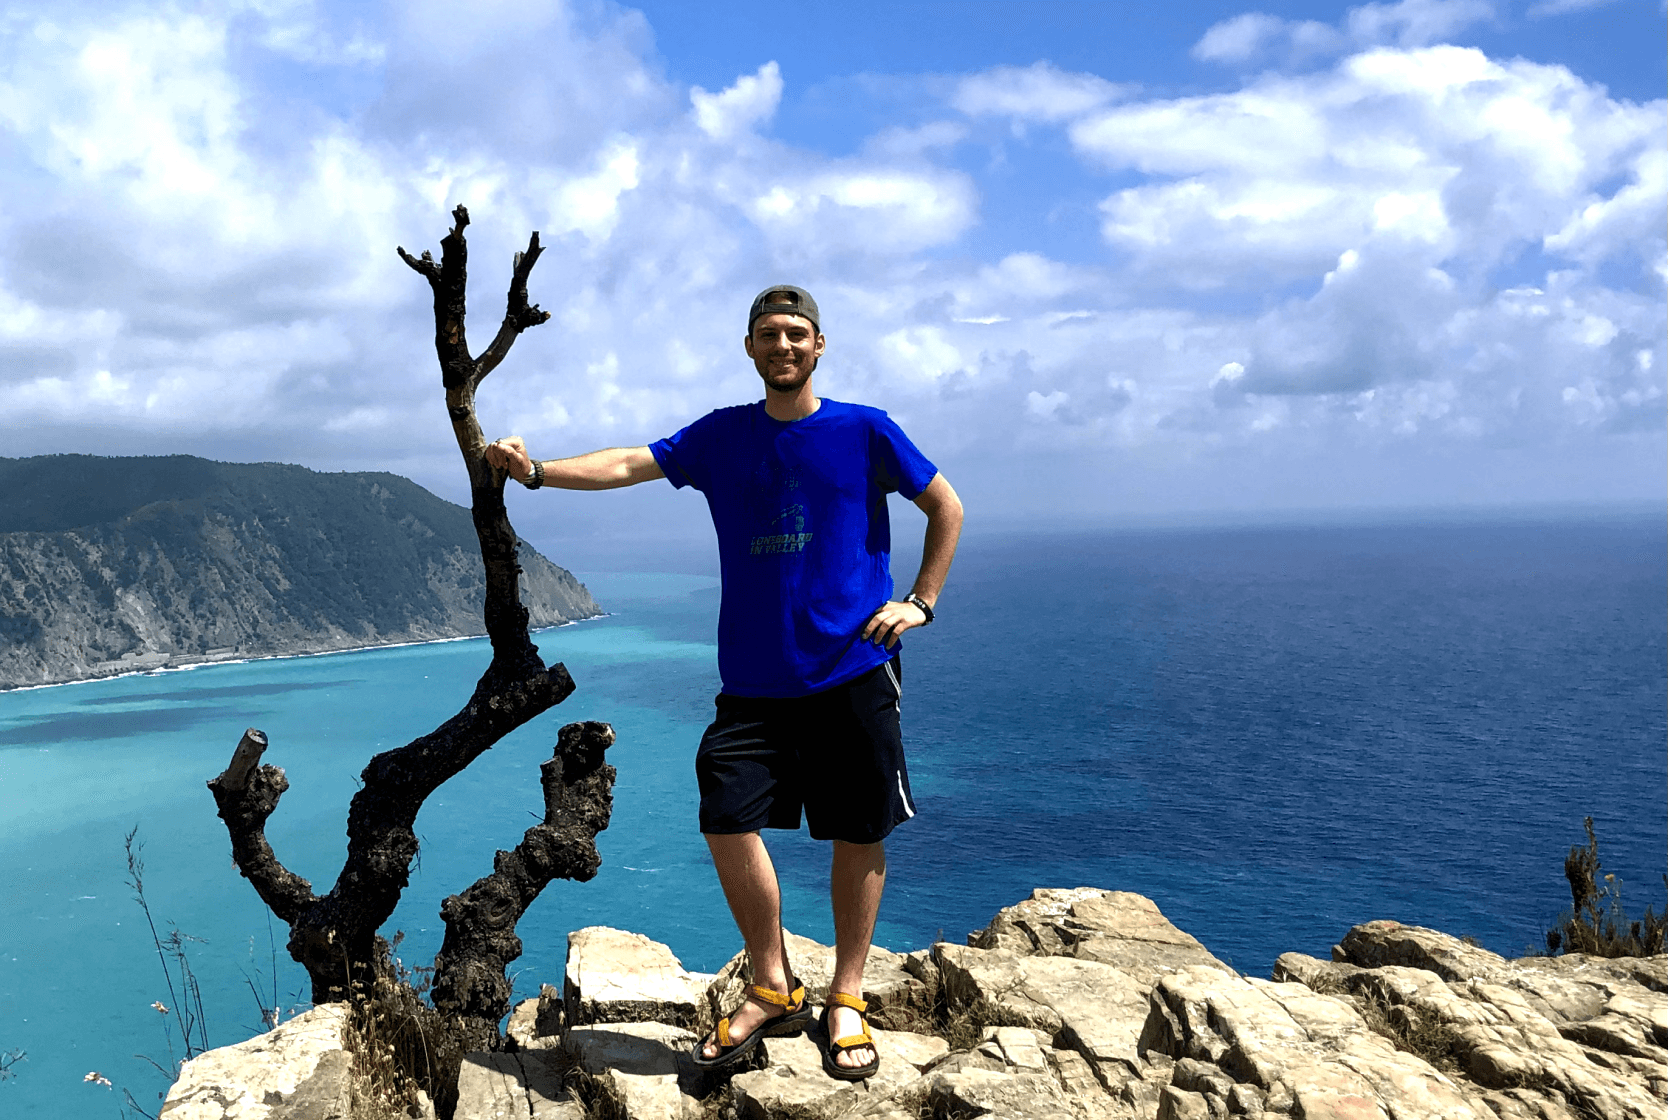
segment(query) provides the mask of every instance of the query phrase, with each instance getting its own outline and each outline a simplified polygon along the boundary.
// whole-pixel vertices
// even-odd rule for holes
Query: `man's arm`
[[[636,447],[604,449],[569,458],[542,461],[544,471],[543,486],[579,490],[599,490],[623,487],[665,477],[647,446]],[[492,466],[505,470],[518,482],[526,482],[534,473],[533,463],[521,438],[513,436],[487,445],[486,458]]]
[[[911,591],[930,606],[934,606],[946,580],[958,542],[963,520],[963,508],[959,497],[940,472],[913,501],[927,516],[922,562]],[[886,602],[867,622],[862,635],[864,639],[891,648],[904,631],[926,624],[926,614],[911,602]]]

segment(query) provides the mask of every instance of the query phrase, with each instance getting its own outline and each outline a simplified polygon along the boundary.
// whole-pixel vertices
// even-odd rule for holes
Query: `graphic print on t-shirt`
[[[795,554],[803,552],[813,535],[807,524],[808,511],[798,492],[801,485],[798,473],[771,455],[761,462],[753,478],[753,488],[749,504],[755,531],[750,540],[749,554],[755,556]]]
[[[766,555],[802,552],[813,536],[812,532],[806,530],[805,506],[796,503],[785,509],[774,518],[770,528],[776,531],[752,537],[750,544],[750,555]]]

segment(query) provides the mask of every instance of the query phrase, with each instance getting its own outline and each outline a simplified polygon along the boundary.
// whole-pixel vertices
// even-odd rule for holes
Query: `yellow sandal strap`
[[[830,991],[827,1002],[855,1010],[861,1014],[866,1013],[868,1002],[845,993]]]
[[[730,1036],[730,1020],[727,1016],[718,1022],[715,1033],[715,1039],[720,1047],[727,1048],[734,1045]]]
[[[786,1011],[794,1010],[802,1003],[804,996],[803,985],[798,986],[790,993],[785,995],[767,987],[755,985],[749,988],[750,995],[767,1004],[781,1008]]]
[[[873,1038],[866,1027],[861,1034],[846,1036],[833,1041],[832,1045],[841,1050],[848,1050],[863,1046],[874,1047],[875,1043]]]

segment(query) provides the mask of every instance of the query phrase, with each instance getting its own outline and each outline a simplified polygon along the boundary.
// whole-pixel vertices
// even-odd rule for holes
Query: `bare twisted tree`
[[[466,706],[434,731],[370,759],[348,812],[348,855],[333,888],[322,896],[278,860],[263,830],[289,783],[282,768],[260,762],[268,737],[254,728],[244,734],[226,771],[208,783],[231,838],[234,862],[272,912],[290,926],[289,953],[310,975],[315,1003],[338,1001],[369,987],[388,969],[388,945],[377,935],[400,899],[419,845],[412,825],[426,798],[504,736],[569,697],[575,686],[562,663],[545,666],[528,632],[528,612],[519,599],[517,539],[504,506],[505,475],[488,464],[473,401],[481,381],[500,364],[521,332],[551,317],[527,299],[527,280],[542,250],[537,232],[515,260],[505,316],[494,339],[478,359],[470,356],[465,333],[468,212],[458,205],[438,264],[426,250],[417,258],[399,248],[401,259],[427,279],[433,290],[437,348],[449,418],[470,480],[472,512],[486,574],[484,621],[494,654]],[[546,813],[513,852],[497,852],[493,872],[441,905],[447,934],[435,962],[434,1003],[470,1046],[495,1046],[511,992],[504,968],[522,952],[514,925],[552,879],[590,880],[601,865],[594,837],[609,824],[614,769],[602,761],[614,731],[605,723],[585,722],[561,728],[552,758],[540,767]]]

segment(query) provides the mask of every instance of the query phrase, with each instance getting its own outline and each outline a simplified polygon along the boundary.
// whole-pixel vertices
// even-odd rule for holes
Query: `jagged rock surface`
[[[209,1051],[185,1063],[164,1101],[158,1117],[168,1120],[349,1120],[354,1094],[353,1061],[345,1046],[349,1018],[344,1004],[316,1007],[242,1043]],[[434,1112],[425,1099],[422,1103],[427,1120],[434,1120]]]
[[[668,949],[633,934],[592,928],[572,935],[582,962],[563,993],[549,987],[510,1016],[510,1055],[474,1056],[492,1090],[461,1097],[456,1120],[578,1118],[579,1103],[558,1098],[564,1076],[589,1101],[590,1115],[642,1120],[694,1120],[725,1091],[735,1120],[918,1120],[922,1115],[1060,1120],[1654,1120],[1668,1114],[1668,956],[1614,961],[1578,956],[1508,960],[1433,930],[1375,921],[1350,930],[1327,960],[1288,952],[1275,964],[1273,980],[1241,976],[1167,921],[1151,901],[1129,893],[1083,888],[1041,891],[1000,913],[965,946],[941,943],[924,952],[871,955],[864,993],[894,992],[893,1013],[962,1040],[960,1049],[922,1031],[876,1029],[880,1074],[857,1084],[832,1079],[821,1067],[822,1031],[766,1041],[731,1073],[694,1070],[688,1054],[702,1027],[688,1029],[689,1019],[732,1010],[746,975],[746,959],[733,960],[690,1005],[681,995],[695,982]],[[811,991],[826,990],[832,949],[791,936],[790,960]],[[668,1022],[608,1022],[606,1015],[657,1007]]]
[[[689,1029],[695,1025],[705,992],[714,976],[688,972],[668,947],[634,932],[598,926],[582,928],[570,934],[563,1000],[565,1020],[571,1026],[605,1023],[659,1022]]]
[[[325,474],[281,464],[226,464],[183,456],[123,459],[54,456],[0,461],[0,688],[46,684],[207,661],[316,652],[482,634],[484,574],[470,513],[392,473]],[[601,614],[602,610],[573,576],[523,545],[522,597],[536,628]]]

